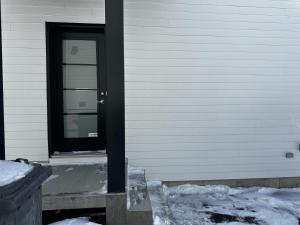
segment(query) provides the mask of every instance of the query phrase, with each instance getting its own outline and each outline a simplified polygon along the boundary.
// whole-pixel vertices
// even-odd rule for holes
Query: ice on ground
[[[171,211],[169,207],[168,208],[167,198],[165,194],[164,193],[162,183],[159,181],[152,181],[147,183],[150,198],[153,212],[153,217],[154,225],[176,225],[176,222],[175,222]]]
[[[133,208],[142,202],[147,198],[147,185],[145,181],[145,171],[142,169],[129,166],[128,168],[127,193],[127,209],[131,209]]]
[[[286,189],[264,188],[255,187],[249,188],[232,188],[225,186],[207,186],[183,185],[174,187],[165,187],[163,188],[166,201],[175,220],[177,225],[247,225],[251,224],[262,225],[300,225],[300,188]],[[155,219],[155,225],[165,225],[164,223],[160,223],[159,219]],[[160,215],[158,213],[156,217]]]
[[[102,225],[100,224],[99,224],[91,222],[88,221],[88,218],[76,218],[74,219],[68,219],[58,222],[50,224],[48,225]]]
[[[1,170],[0,177],[0,187],[3,186],[4,186],[13,182],[24,177],[32,170],[33,166],[28,164],[10,161],[8,161],[0,160],[0,172]]]

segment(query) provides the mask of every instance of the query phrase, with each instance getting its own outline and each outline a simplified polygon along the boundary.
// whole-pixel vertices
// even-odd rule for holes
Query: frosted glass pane
[[[72,64],[96,64],[96,41],[90,40],[63,40],[63,63]]]
[[[90,66],[70,65],[65,65],[63,69],[64,84],[64,88],[84,88],[97,89],[97,67],[95,66]]]
[[[95,115],[65,115],[64,118],[64,134],[65,138],[79,138],[96,137],[98,136],[97,129],[97,116]]]
[[[82,91],[83,90],[78,91],[70,90],[65,90],[64,93],[64,113],[97,113],[97,91],[86,90]]]

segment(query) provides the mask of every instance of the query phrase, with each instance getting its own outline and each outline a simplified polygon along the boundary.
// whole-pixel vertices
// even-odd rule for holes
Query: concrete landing
[[[153,225],[152,213],[152,209],[150,200],[147,187],[147,183],[145,177],[145,171],[140,169],[129,168],[128,173],[128,179],[127,202],[127,223],[130,225]]]
[[[51,164],[53,173],[44,183],[42,187],[43,199],[43,210],[72,209],[95,208],[104,208],[106,204],[107,182],[106,161],[101,163],[68,163],[67,165],[61,164]]]

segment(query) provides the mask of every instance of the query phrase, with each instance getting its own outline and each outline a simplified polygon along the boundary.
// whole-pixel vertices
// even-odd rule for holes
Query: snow
[[[67,172],[73,171],[75,169],[71,167],[65,170]]]
[[[74,219],[68,219],[58,222],[50,224],[48,225],[101,225],[96,223],[90,222],[88,220],[88,218],[76,218]]]
[[[147,184],[150,198],[152,207],[154,225],[176,225],[172,213],[169,208],[167,202],[167,198],[165,194],[164,193],[162,183],[159,181],[149,181]]]
[[[53,180],[54,180],[60,176],[58,175],[51,175],[51,176],[47,178],[44,182],[45,183],[47,183]]]
[[[4,186],[13,182],[24,177],[32,170],[33,166],[28,164],[10,161],[6,161],[0,160],[0,172],[1,170],[0,177],[0,187],[3,186]]]
[[[147,195],[147,185],[145,181],[145,172],[143,169],[134,167],[128,166],[128,171],[127,190],[127,209],[131,209],[133,208],[146,199]]]
[[[175,220],[178,225],[246,225],[252,224],[263,225],[296,225],[300,224],[300,188],[288,189],[281,189],[257,187],[245,188],[232,188],[225,186],[198,186],[189,184],[175,187],[163,187],[163,192],[165,196],[167,204]],[[154,225],[167,225],[168,223],[160,222],[167,219],[160,217],[160,214],[154,214]],[[155,208],[157,204],[153,204],[154,209]],[[153,209],[154,212],[158,210]]]

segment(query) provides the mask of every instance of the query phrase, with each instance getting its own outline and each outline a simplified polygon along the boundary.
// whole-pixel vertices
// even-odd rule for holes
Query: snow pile
[[[76,218],[74,219],[68,219],[58,222],[50,224],[48,225],[101,225],[99,224],[98,224],[91,222],[88,221],[88,218]]]
[[[127,190],[127,209],[132,209],[139,204],[144,201],[147,197],[147,185],[145,179],[145,171],[142,169],[129,166],[128,171]]]
[[[247,188],[230,188],[226,186],[207,186],[184,185],[170,188],[166,187],[163,188],[168,205],[177,225],[213,225],[217,224],[224,225],[247,225],[251,224],[262,225],[300,225],[300,188],[290,189],[261,188],[257,187]],[[165,223],[160,223],[156,221],[155,225],[165,225]]]
[[[149,194],[151,202],[153,214],[153,219],[154,225],[176,225],[172,213],[169,208],[168,205],[166,196],[165,196],[162,184],[160,181],[151,181],[147,183],[148,187]]]
[[[11,183],[26,176],[32,169],[33,167],[30,165],[23,163],[14,162],[10,161],[6,161],[0,160],[0,172],[1,170],[0,177],[0,187]]]

